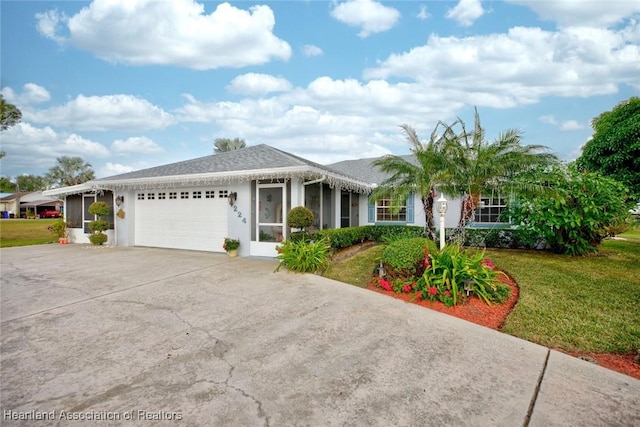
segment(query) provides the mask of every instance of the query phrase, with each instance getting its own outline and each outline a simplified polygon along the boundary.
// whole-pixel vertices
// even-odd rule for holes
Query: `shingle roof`
[[[326,167],[267,145],[262,144],[225,152],[189,160],[140,170],[95,180],[96,182],[158,177],[187,175],[267,169],[273,169],[289,167],[310,166],[321,169],[327,169]]]
[[[374,184],[379,184],[388,177],[388,174],[381,172],[379,168],[373,165],[373,162],[382,158],[383,157],[377,157],[373,158],[368,158],[343,161],[327,165],[328,167],[341,173],[346,174],[362,181]],[[409,155],[405,155],[401,156],[397,156],[412,162],[413,156]]]

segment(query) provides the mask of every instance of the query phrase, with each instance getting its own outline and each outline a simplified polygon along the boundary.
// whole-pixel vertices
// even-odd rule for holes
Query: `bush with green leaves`
[[[504,274],[495,269],[490,260],[486,258],[484,250],[463,250],[459,245],[448,245],[441,251],[429,252],[429,259],[423,274],[416,282],[416,292],[419,298],[440,301],[449,306],[458,304],[464,297],[467,291],[474,294],[488,304],[493,302],[502,303],[507,299],[510,293],[510,288],[498,280],[499,274]]]
[[[345,228],[320,230],[313,235],[317,239],[326,239],[331,247],[334,251],[367,241],[383,242],[391,236],[400,236],[405,237],[409,236],[416,237],[422,237],[424,233],[424,227],[399,225],[367,225],[363,226],[351,227]]]
[[[279,271],[282,266],[286,267],[288,270],[296,272],[315,272],[322,271],[327,268],[330,262],[330,248],[328,243],[324,240],[309,241],[301,240],[292,240],[290,239],[285,241],[277,247],[278,254],[276,258],[281,261],[275,271]]]
[[[551,251],[570,255],[582,255],[597,251],[599,245],[608,234],[607,228],[625,221],[628,217],[631,204],[627,199],[628,190],[621,183],[595,173],[580,172],[573,166],[557,167],[546,173],[546,183],[555,191],[553,195],[524,197],[521,202],[510,207],[509,214],[522,230],[531,233],[544,241]]]
[[[98,217],[98,219],[89,223],[89,228],[94,232],[89,235],[89,239],[93,245],[101,245],[107,242],[108,236],[103,232],[109,229],[110,225],[109,221],[102,219],[108,216],[111,208],[106,202],[94,202],[89,206],[88,211],[89,213]]]
[[[303,230],[313,224],[314,216],[313,212],[309,209],[303,206],[297,206],[290,210],[287,215],[287,227],[295,228]]]
[[[399,239],[387,244],[382,253],[381,261],[386,267],[387,274],[391,277],[416,277],[422,274],[424,267],[424,261],[427,254],[437,250],[435,243],[431,239],[420,237],[415,238]]]

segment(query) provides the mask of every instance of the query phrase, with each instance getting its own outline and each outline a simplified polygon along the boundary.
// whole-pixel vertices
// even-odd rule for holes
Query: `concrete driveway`
[[[277,264],[271,260],[229,258],[222,254],[143,248],[102,248],[58,244],[1,249],[1,425],[94,425],[102,419],[109,425],[260,426],[320,425],[379,426],[454,426],[640,425],[640,381],[495,331],[372,292],[315,276],[273,271]]]

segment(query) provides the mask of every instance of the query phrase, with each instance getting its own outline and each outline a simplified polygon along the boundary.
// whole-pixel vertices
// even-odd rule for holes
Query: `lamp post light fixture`
[[[445,245],[445,215],[448,208],[447,201],[442,194],[436,203],[436,209],[439,214],[440,218],[440,227],[439,231],[440,235],[440,249],[442,250]]]

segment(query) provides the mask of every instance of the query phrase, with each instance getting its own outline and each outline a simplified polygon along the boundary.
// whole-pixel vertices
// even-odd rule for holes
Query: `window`
[[[149,201],[150,200],[154,200],[155,198],[155,193],[148,193],[147,197]]]
[[[205,191],[205,198],[215,198],[215,190],[211,191]]]
[[[480,204],[475,211],[475,215],[474,222],[487,223],[492,223],[503,222],[506,220],[502,217],[502,213],[507,209],[507,200],[508,199],[496,196],[489,197],[481,196],[480,199]]]
[[[137,200],[144,200],[145,198],[145,193],[138,193],[137,196]]]
[[[407,211],[406,202],[404,202],[400,205],[394,205],[392,199],[379,199],[376,204],[376,222],[407,222]]]
[[[201,193],[201,191],[193,191],[192,196],[193,199],[200,199],[202,198]]]
[[[177,192],[169,192],[169,199],[177,199]]]
[[[189,199],[189,193],[188,191],[184,191],[180,193],[181,195],[181,199]]]
[[[162,192],[158,193],[158,198],[159,200],[163,200],[166,199],[166,193]]]
[[[228,196],[228,190],[220,190],[219,193],[218,197],[221,198],[227,198]]]

